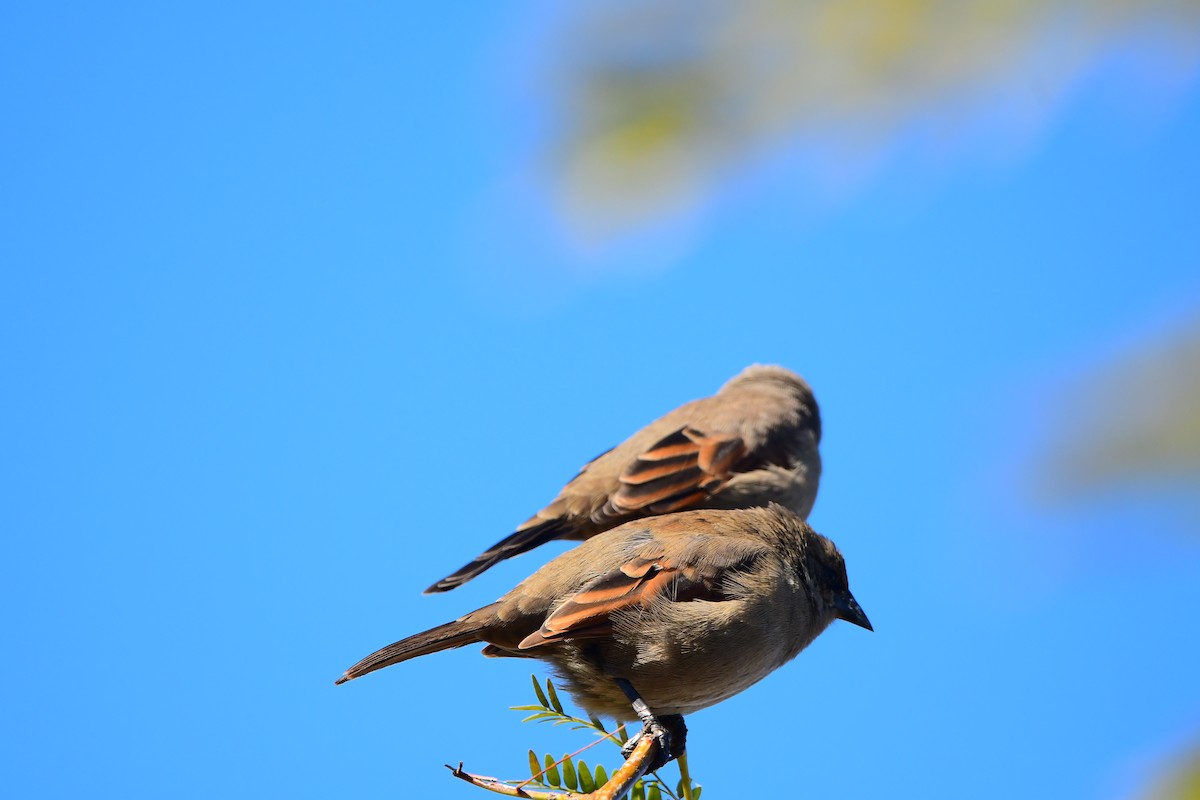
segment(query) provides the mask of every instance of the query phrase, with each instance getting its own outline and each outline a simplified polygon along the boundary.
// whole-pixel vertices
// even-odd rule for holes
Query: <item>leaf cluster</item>
[[[523,784],[575,792],[591,792],[608,782],[608,771],[601,763],[593,767],[577,756],[582,750],[556,758],[550,754],[539,755],[533,750],[529,750],[528,755],[531,778]],[[548,722],[554,725],[570,725],[572,730],[589,730],[620,748],[629,740],[623,724],[610,732],[599,718],[590,715],[585,719],[567,713],[551,680],[547,679],[543,688],[536,676],[531,676],[537,703],[511,707],[516,711],[531,712],[522,722]],[[702,788],[690,780],[686,788],[682,779],[672,788],[655,772],[634,783],[627,800],[663,800],[664,796],[673,800],[700,800]]]

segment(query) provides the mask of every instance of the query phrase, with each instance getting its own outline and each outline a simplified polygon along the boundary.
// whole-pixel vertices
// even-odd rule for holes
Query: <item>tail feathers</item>
[[[481,627],[478,622],[457,621],[448,623],[414,635],[385,647],[366,657],[348,669],[335,683],[339,685],[379,669],[417,657],[444,650],[460,647],[477,641]]]
[[[497,543],[458,570],[433,584],[423,592],[429,594],[448,591],[464,584],[503,560],[526,552],[554,539],[563,538],[568,529],[567,522],[559,517],[517,531]]]

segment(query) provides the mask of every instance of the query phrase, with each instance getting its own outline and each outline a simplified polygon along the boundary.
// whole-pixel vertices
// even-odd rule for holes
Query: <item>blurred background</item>
[[[488,603],[566,544],[510,561],[448,596],[420,597],[421,589],[512,529],[549,499],[583,462],[677,404],[710,393],[749,362],[780,362],[808,377],[823,408],[825,473],[811,523],[839,543],[876,634],[836,624],[794,662],[744,694],[689,718],[691,767],[707,798],[743,797],[786,782],[799,797],[1200,798],[1200,3],[1183,0],[894,0],[643,3],[508,3],[430,8],[37,3],[1,12],[0,367],[6,382],[0,432],[4,712],[0,780],[8,797],[484,796],[446,774],[443,762],[506,778],[523,776],[526,747],[566,753],[584,742],[565,730],[518,724],[532,665],[481,659],[471,648],[409,663],[334,690],[334,677],[376,647]]]

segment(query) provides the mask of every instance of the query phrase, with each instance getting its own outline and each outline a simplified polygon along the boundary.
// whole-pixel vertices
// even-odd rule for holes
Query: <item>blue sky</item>
[[[491,601],[562,546],[511,561],[453,594],[422,598],[421,589],[508,531],[548,500],[581,463],[672,406],[710,392],[749,362],[781,362],[809,378],[823,407],[825,476],[811,522],[845,551],[853,587],[877,633],[838,624],[767,682],[690,720],[692,769],[712,799],[746,793],[737,776],[751,763],[786,772],[811,796],[1127,797],[1200,730],[1195,617],[1200,611],[1200,550],[1149,510],[1124,504],[1048,510],[1029,505],[1021,489],[1045,401],[1057,384],[1129,344],[1153,339],[1194,318],[1200,294],[1200,93],[1185,84],[1163,101],[1113,62],[1092,74],[1032,139],[1003,157],[907,158],[905,149],[837,201],[811,196],[767,167],[717,197],[684,238],[656,233],[593,258],[579,255],[521,173],[537,93],[519,90],[522,31],[540,12],[516,4],[447,11],[72,7],[47,5],[4,12],[2,206],[3,512],[8,555],[0,564],[6,632],[3,786],[10,797],[471,796],[440,765],[460,760],[487,774],[519,776],[528,746],[565,753],[583,743],[563,731],[521,725],[507,706],[527,702],[529,664],[482,659],[469,649],[422,659],[335,689],[332,680],[367,651]]]

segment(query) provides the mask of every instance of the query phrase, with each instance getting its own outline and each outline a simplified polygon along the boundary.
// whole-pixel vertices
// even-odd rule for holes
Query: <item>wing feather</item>
[[[740,437],[729,435],[710,435],[686,425],[663,438],[633,461],[621,474],[619,488],[596,515],[601,520],[628,515],[641,511],[657,514],[692,508],[717,491],[728,481],[735,466],[746,454],[746,445]]]
[[[762,555],[761,548],[739,541],[707,536],[705,556],[701,561],[684,540],[677,540],[671,548],[658,547],[632,556],[621,566],[597,578],[561,604],[544,622],[538,630],[524,638],[517,648],[525,650],[557,641],[607,637],[613,633],[613,617],[623,612],[649,609],[657,604],[690,602],[695,600],[724,601],[732,599],[725,589],[726,578],[730,573],[748,570]]]

